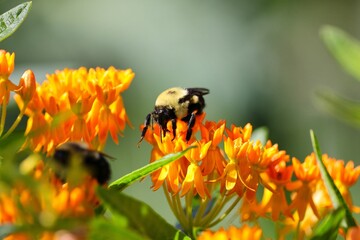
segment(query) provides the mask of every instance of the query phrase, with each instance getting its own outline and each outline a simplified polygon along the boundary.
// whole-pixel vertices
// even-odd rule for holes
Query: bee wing
[[[203,88],[186,88],[186,91],[187,89],[189,95],[195,95],[200,96],[204,95],[209,94],[209,89]]]

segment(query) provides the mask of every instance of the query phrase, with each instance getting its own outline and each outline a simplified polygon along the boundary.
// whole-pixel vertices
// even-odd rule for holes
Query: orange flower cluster
[[[14,69],[15,54],[0,50],[0,105],[1,103],[0,136],[4,138],[14,131],[24,115],[29,116],[25,133],[27,137],[24,147],[28,147],[37,152],[42,151],[51,154],[58,145],[70,141],[85,141],[93,148],[101,150],[104,146],[109,133],[117,144],[119,136],[129,122],[121,95],[130,85],[135,75],[131,69],[119,70],[113,67],[106,69],[101,68],[89,69],[82,67],[78,69],[65,69],[46,76],[48,77],[41,85],[36,82],[34,73],[30,70],[25,71],[18,84],[14,84],[9,78]],[[10,92],[15,92],[14,98],[20,110],[18,117],[6,134],[2,136],[6,118],[6,107],[9,101]]]
[[[156,190],[165,182],[169,190],[173,194],[182,193],[179,195],[183,196],[191,190],[194,195],[198,194],[203,199],[211,197],[210,190],[216,181],[220,183],[220,190],[223,194],[228,195],[234,193],[241,197],[245,194],[248,201],[253,201],[255,196],[256,190],[259,184],[266,184],[262,175],[274,169],[281,163],[285,163],[289,160],[289,156],[283,151],[278,150],[278,146],[273,144],[269,141],[263,146],[260,141],[251,141],[252,127],[249,123],[244,127],[237,127],[233,125],[230,129],[226,128],[224,120],[217,123],[208,121],[202,124],[203,115],[197,117],[197,123],[193,129],[200,130],[202,138],[198,140],[193,136],[188,143],[183,138],[187,128],[186,122],[177,121],[179,136],[173,140],[169,133],[161,139],[159,127],[155,126],[145,137],[153,146],[151,157],[151,162],[164,156],[170,153],[184,150],[190,146],[197,146],[190,150],[179,160],[164,167],[152,175],[152,179],[154,183],[153,189]],[[219,145],[223,141],[225,154],[224,155]],[[171,132],[171,123],[167,124]]]
[[[243,221],[253,221],[261,217],[265,217],[270,216],[273,221],[283,223],[284,228],[280,230],[279,239],[284,239],[287,233],[297,231],[297,236],[301,239],[311,235],[313,227],[327,214],[334,209],[333,208],[330,197],[326,189],[316,162],[316,158],[314,152],[306,158],[302,164],[297,158],[292,158],[292,165],[288,166],[284,166],[276,173],[280,181],[276,182],[269,181],[269,184],[274,190],[265,189],[261,200],[252,202],[243,202],[240,212]],[[343,160],[338,160],[331,158],[324,154],[322,160],[350,209],[354,212],[359,213],[359,208],[353,205],[352,199],[349,189],[357,180],[360,174],[360,166],[354,168],[354,164],[351,160],[345,165]],[[286,195],[290,195],[290,203],[286,199]],[[295,181],[291,181],[293,172],[295,176]]]
[[[95,208],[99,205],[99,201],[95,193],[95,189],[98,184],[95,179],[85,178],[77,184],[63,183],[51,172],[45,171],[43,160],[38,160],[34,168],[25,175],[19,175],[18,179],[12,186],[8,186],[0,192],[0,225],[5,224],[13,224],[20,227],[23,224],[36,223],[40,225],[45,229],[49,229],[49,231],[42,231],[36,236],[30,236],[25,233],[13,234],[4,239],[34,239],[34,237],[38,239],[55,239],[56,232],[51,231],[51,227],[60,219],[72,218],[85,219],[94,216],[95,212]],[[33,161],[32,156],[23,161]],[[37,180],[39,184],[32,183],[33,180]]]
[[[315,224],[333,208],[320,174],[314,154],[308,155],[303,164],[294,157],[290,163],[290,158],[285,151],[279,149],[277,144],[273,144],[269,141],[263,145],[260,141],[252,140],[252,127],[249,123],[243,127],[232,125],[231,128],[227,128],[224,121],[217,122],[207,121],[203,124],[204,114],[197,117],[192,138],[186,143],[185,136],[188,124],[178,120],[177,136],[172,141],[172,124],[168,123],[169,132],[165,137],[161,137],[159,128],[156,124],[153,129],[148,132],[145,138],[153,146],[151,157],[151,163],[168,154],[184,150],[191,146],[197,146],[187,151],[183,157],[152,174],[153,189],[157,190],[163,185],[165,194],[172,210],[186,232],[194,227],[207,228],[216,224],[242,199],[242,203],[240,213],[242,221],[255,221],[260,217],[270,218],[275,222],[283,222],[282,237],[290,231],[299,231],[299,236],[311,234],[311,230]],[[360,167],[354,167],[352,160],[345,165],[344,161],[331,158],[323,154],[323,160],[336,184],[351,210],[358,211],[357,207],[353,206],[349,189],[358,179],[360,172]],[[192,199],[200,197],[199,206],[195,210]],[[264,187],[261,200],[257,194],[259,185]],[[234,199],[229,209],[225,209],[225,204]],[[287,200],[287,195],[291,196],[291,201]],[[299,223],[303,228],[297,229]],[[218,214],[226,212],[219,217]],[[201,138],[197,139],[198,134]]]
[[[186,143],[185,136],[188,125],[181,121],[177,121],[177,136],[173,141],[170,133],[161,138],[159,126],[155,125],[153,130],[148,131],[145,138],[153,147],[151,157],[151,163],[168,154],[184,150],[191,146],[196,146],[185,153],[183,157],[152,174],[153,189],[157,190],[162,186],[166,189],[165,193],[172,209],[186,231],[194,226],[204,228],[214,225],[224,217],[216,217],[225,206],[226,202],[235,199],[233,203],[225,212],[230,212],[244,195],[247,202],[255,201],[257,189],[260,184],[273,191],[269,183],[274,177],[274,181],[279,181],[277,171],[289,161],[289,156],[269,141],[264,145],[259,141],[252,140],[252,126],[248,123],[244,128],[233,125],[230,129],[225,126],[225,121],[215,122],[209,121],[203,122],[204,114],[197,116],[196,123],[193,129],[194,133],[191,139]],[[194,219],[192,219],[192,201],[197,195],[201,198],[199,209]],[[215,198],[217,209],[206,213],[207,205]],[[185,197],[185,213],[179,205],[181,197]],[[196,138],[196,132],[200,132],[201,140]],[[172,133],[172,126],[170,122],[167,127]],[[223,151],[220,144],[224,145]]]
[[[134,73],[130,69],[124,70],[118,70],[113,67],[106,69],[100,68],[92,69],[94,68],[87,69],[83,67],[77,69],[65,69],[54,74],[47,75],[47,79],[42,84],[37,86],[34,94],[27,106],[25,113],[29,117],[25,134],[28,136],[26,144],[35,151],[43,151],[50,153],[60,144],[69,141],[83,141],[99,149],[103,148],[109,132],[114,141],[118,143],[118,134],[122,132],[129,121],[123,103],[121,93],[127,89],[134,77]],[[26,98],[16,95],[15,100],[21,110],[26,103]]]

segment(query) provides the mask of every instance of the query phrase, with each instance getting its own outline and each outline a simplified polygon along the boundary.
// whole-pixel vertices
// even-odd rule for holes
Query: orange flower
[[[356,183],[359,177],[360,173],[360,166],[354,167],[354,161],[348,161],[345,166],[344,160],[338,160],[334,158],[330,158],[327,154],[323,154],[322,159],[330,175],[334,181],[341,194],[348,205],[349,209],[357,213],[360,213],[360,208],[353,205],[352,197],[351,196],[350,187]],[[329,196],[325,198],[331,203]]]
[[[165,181],[168,191],[174,194],[178,193],[181,189],[181,184],[185,178],[185,174],[186,170],[189,165],[189,161],[184,157],[183,157],[163,167],[151,174],[151,178],[153,183],[152,189],[155,190],[159,189]],[[181,151],[183,150],[183,140],[181,139],[172,140],[172,135],[168,134],[164,137],[160,136],[160,129],[158,125],[154,125],[154,129],[149,129],[148,133],[146,134],[145,139],[153,144],[153,149],[152,149],[150,162],[153,162],[159,159],[168,154]],[[182,125],[178,123],[179,124],[178,129]]]
[[[358,227],[353,227],[348,230],[346,234],[346,238],[344,239],[349,240],[360,240],[360,226],[356,226]]]
[[[302,181],[310,182],[314,180],[318,180],[320,177],[320,172],[316,162],[316,158],[314,153],[310,154],[312,155],[307,156],[302,164],[301,164],[299,160],[295,158],[291,159],[294,167],[294,172],[297,178]]]
[[[10,54],[4,50],[0,50],[0,104],[6,105],[9,101],[10,92],[16,90],[18,87],[14,84],[13,84],[9,78],[14,69],[14,63],[15,55],[14,53]]]
[[[293,166],[294,172],[298,180],[294,183],[288,185],[288,189],[297,190],[293,197],[292,202],[290,206],[289,205],[290,209],[296,209],[299,215],[299,219],[301,222],[304,218],[306,209],[309,206],[317,217],[320,218],[320,215],[314,202],[313,195],[316,189],[316,185],[320,179],[320,174],[319,170],[317,166],[315,155],[313,152],[312,154],[306,157],[304,162],[301,164],[299,160],[293,157]]]
[[[202,139],[207,142],[211,141],[211,145],[206,156],[201,164],[203,175],[208,175],[213,173],[215,169],[220,177],[224,171],[226,161],[223,154],[218,146],[223,139],[223,135],[225,128],[225,121],[221,121],[217,123],[210,121],[206,121],[204,125],[201,125],[201,133]]]
[[[186,176],[182,184],[182,189],[181,196],[184,196],[189,190],[193,190],[200,195],[203,200],[206,196],[210,198],[209,192],[205,184],[205,180],[200,168],[199,164],[205,157],[211,144],[211,140],[210,142],[196,142],[191,146],[196,146],[196,148],[191,149],[187,152],[185,154],[186,159],[190,162],[190,164],[187,169]],[[184,150],[187,146],[187,144],[183,143]]]
[[[323,154],[322,158],[327,169],[332,178],[337,182],[341,182],[344,185],[349,187],[355,184],[357,181],[360,175],[360,166],[354,167],[354,162],[352,161],[348,161],[346,165],[345,164],[343,160],[339,160],[332,158],[325,154]]]
[[[241,138],[234,139],[233,141],[230,137],[226,137],[224,141],[224,150],[226,154],[229,159],[229,161],[225,167],[223,176],[221,177],[222,181],[222,191],[226,190],[231,192],[235,191],[240,196],[242,196],[244,183],[240,175],[240,164],[237,156],[244,154],[242,153],[247,150],[248,142],[243,143]],[[242,168],[246,170],[246,166]],[[248,164],[245,161],[244,164]]]
[[[213,232],[211,230],[207,230],[201,233],[197,239],[200,240],[210,240],[214,239],[218,240],[236,240],[249,239],[258,240],[256,239],[261,239],[262,235],[262,230],[261,228],[257,226],[251,227],[245,224],[239,228],[238,228],[234,226],[230,226],[228,230],[221,228],[217,231]]]
[[[245,203],[251,205],[251,211],[255,213],[253,215],[263,216],[267,213],[270,213],[273,221],[278,221],[281,215],[291,218],[291,214],[289,210],[289,205],[286,199],[285,186],[291,181],[292,173],[292,166],[286,166],[286,164],[283,160],[273,167],[268,169],[267,174],[263,176],[262,180],[268,182],[271,188],[265,188],[262,200],[259,204],[253,203]]]
[[[93,105],[96,96],[91,96],[87,91],[79,96],[78,96],[71,91],[68,92],[68,97],[71,109],[75,116],[74,117],[73,124],[71,127],[69,141],[81,141],[83,138],[85,142],[90,142],[95,137],[91,133],[91,129],[87,126],[86,119],[85,119],[87,115],[90,111]]]
[[[95,193],[95,188],[98,184],[96,179],[91,179],[87,179],[81,184],[77,186],[71,187],[66,183],[61,185],[57,187],[53,193],[52,207],[59,215],[64,216],[73,216],[71,217],[80,216],[92,216],[94,213],[94,209],[98,204],[98,200]]]
[[[11,53],[4,51],[6,50],[0,50],[0,78],[8,78],[12,73],[14,69],[14,67],[15,53],[9,54]]]
[[[259,183],[261,183],[266,187],[271,190],[271,188],[266,181],[263,180],[263,176],[268,169],[269,168],[283,161],[288,161],[289,157],[285,151],[279,151],[277,144],[273,145],[269,140],[265,146],[263,146],[260,141],[254,142],[250,141],[252,126],[248,124],[243,128],[232,126],[232,130],[227,130],[229,137],[225,137],[224,144],[224,149],[229,161],[226,166],[222,178],[223,179],[222,190],[224,190],[224,186],[227,191],[236,191],[240,197],[243,193],[243,186],[246,190],[246,198],[250,201],[255,200],[255,196]]]
[[[27,106],[26,111],[26,115],[30,118],[28,118],[26,127],[25,131],[25,135],[29,136],[25,141],[22,147],[24,148],[28,146],[36,152],[40,152],[43,147],[48,145],[48,139],[50,139],[49,135],[50,127],[47,121],[45,116],[42,111],[43,109],[43,104],[40,98],[36,92],[35,94],[30,102]],[[16,101],[20,108],[22,108],[20,98],[15,98]]]
[[[241,138],[243,142],[246,142],[250,140],[252,132],[252,126],[249,122],[248,124],[246,124],[244,128],[238,127],[237,127],[234,125],[231,126],[231,129],[226,129],[227,135],[232,139],[236,139]]]
[[[14,223],[16,219],[17,215],[17,212],[16,207],[11,197],[6,194],[2,193],[1,192],[0,199],[0,224],[9,223]]]

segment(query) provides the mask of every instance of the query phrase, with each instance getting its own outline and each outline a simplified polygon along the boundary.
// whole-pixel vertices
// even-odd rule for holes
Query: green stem
[[[204,215],[204,211],[205,212],[207,207],[209,203],[210,198],[205,198],[207,199],[201,200],[201,202],[200,206],[195,216],[194,221],[194,226],[199,226],[199,224],[201,220],[201,219]]]
[[[171,210],[180,223],[181,225],[180,218],[180,217],[176,209],[176,205],[175,207],[174,204],[169,195],[171,193],[169,193],[166,185],[164,182],[163,186],[164,194],[168,203],[168,206],[169,204]]]
[[[209,212],[202,220],[199,225],[205,228],[210,221],[211,223],[211,221],[221,210],[224,204],[224,201],[225,197],[222,193],[219,198],[218,198],[213,206]]]
[[[183,228],[185,230],[187,230],[187,221],[186,216],[182,208],[182,206],[180,198],[178,193],[174,195],[172,195],[172,201],[174,204],[176,212],[177,210],[178,215],[178,219],[180,224]]]
[[[0,137],[2,134],[4,129],[6,117],[6,111],[7,107],[6,109],[7,103],[5,98],[4,96],[3,102],[1,114],[0,127]]]
[[[21,110],[15,121],[14,121],[12,125],[8,130],[2,137],[1,139],[4,139],[8,137],[15,129],[18,125],[22,119],[25,113],[25,110],[27,106],[27,104],[25,104]]]
[[[241,200],[240,196],[239,198],[236,198],[229,208],[217,219],[214,221],[208,224],[207,227],[210,228],[214,226],[223,220],[235,207],[239,202]]]
[[[185,199],[185,203],[186,209],[187,221],[188,231],[190,234],[190,231],[193,232],[193,218],[192,214],[193,206],[192,208],[193,200],[193,196],[194,198],[193,191],[193,186],[186,194]]]

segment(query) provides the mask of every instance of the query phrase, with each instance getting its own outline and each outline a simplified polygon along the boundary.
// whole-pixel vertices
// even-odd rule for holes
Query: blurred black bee
[[[102,185],[108,182],[111,175],[111,171],[109,163],[105,157],[110,157],[105,154],[97,151],[89,149],[86,143],[80,142],[67,142],[57,147],[53,156],[55,168],[55,172],[61,180],[65,181],[66,178],[67,180],[69,168],[74,167],[74,161],[78,161],[78,165],[89,174],[98,181],[98,183]]]
[[[148,114],[145,120],[144,126],[138,145],[140,144],[144,137],[148,128],[153,120],[160,126],[163,138],[169,130],[167,128],[167,124],[170,120],[172,123],[173,135],[173,139],[175,138],[177,125],[176,124],[177,119],[179,119],[187,123],[188,123],[188,129],[186,135],[186,140],[189,141],[191,137],[192,133],[192,129],[195,123],[195,115],[200,115],[205,107],[205,101],[203,95],[209,94],[209,90],[205,88],[189,88],[173,87],[162,92],[157,98],[155,103],[155,107],[154,111]]]

